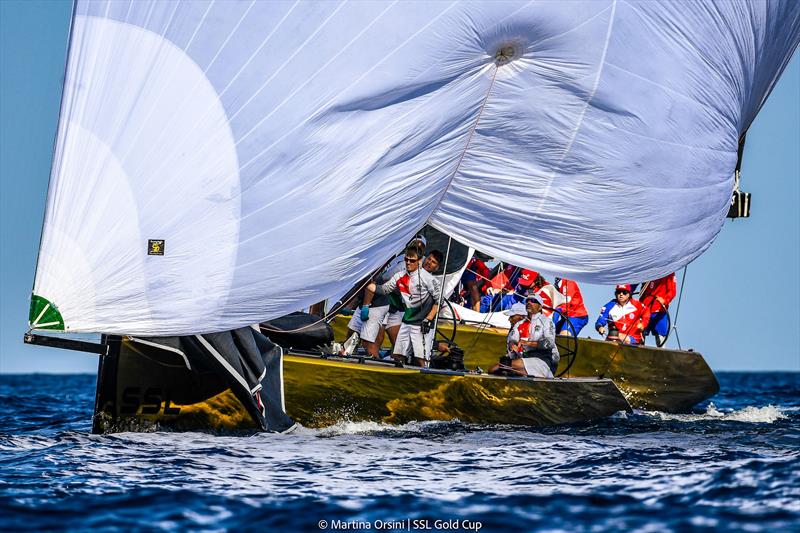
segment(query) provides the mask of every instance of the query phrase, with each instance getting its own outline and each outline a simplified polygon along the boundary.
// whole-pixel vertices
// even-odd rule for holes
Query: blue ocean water
[[[540,429],[467,425],[456,422],[415,423],[397,427],[370,423],[344,423],[322,430],[303,429],[288,435],[260,434],[243,438],[199,433],[128,433],[103,436],[90,434],[95,377],[87,375],[0,375],[0,530],[221,530],[256,529],[296,531],[443,531],[466,530],[499,531],[712,531],[800,531],[800,373],[719,373],[721,392],[710,402],[685,415],[642,412],[578,426]]]

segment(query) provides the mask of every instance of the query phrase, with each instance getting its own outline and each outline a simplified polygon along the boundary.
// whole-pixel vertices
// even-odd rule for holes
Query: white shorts
[[[352,331],[359,332],[359,335],[362,328],[363,324],[360,317],[360,307],[355,309],[353,314],[350,319],[348,323],[348,329]]]
[[[430,360],[430,348],[433,338],[432,332],[423,336],[420,325],[413,325],[402,323],[399,330],[394,348],[394,354],[406,356],[407,355],[412,355],[417,358],[426,360]]]
[[[523,358],[523,361],[526,372],[529,376],[544,378],[553,378],[553,375],[548,364],[542,359],[535,357]]]
[[[394,311],[386,315],[385,325],[387,328],[401,325],[403,316],[405,311],[400,310],[398,311]]]
[[[360,333],[361,339],[368,342],[375,342],[382,327],[389,309],[389,305],[377,307],[371,307],[369,313],[369,317],[366,323],[362,322]]]

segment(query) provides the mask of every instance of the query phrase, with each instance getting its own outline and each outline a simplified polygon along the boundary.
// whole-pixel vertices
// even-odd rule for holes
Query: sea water
[[[721,391],[716,397],[687,414],[639,412],[589,424],[539,429],[440,422],[413,423],[400,426],[346,422],[321,430],[301,429],[289,435],[263,434],[241,437],[194,433],[126,433],[103,436],[90,434],[95,378],[88,375],[0,375],[0,530],[234,530],[247,529],[301,531],[705,531],[800,531],[800,373],[719,373]]]

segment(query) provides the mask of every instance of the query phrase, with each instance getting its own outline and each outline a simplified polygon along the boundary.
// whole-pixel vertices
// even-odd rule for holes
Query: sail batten
[[[371,2],[185,2],[77,0],[35,288],[37,315],[48,302],[59,318],[31,317],[31,323],[73,331],[145,335],[185,335],[228,330],[283,315],[344,292],[394,254],[426,221],[470,247],[524,267],[583,281],[612,283],[656,277],[685,265],[706,249],[721,229],[732,187],[738,139],[752,121],[800,41],[800,3],[788,1],[711,2],[688,5],[660,2],[475,3]]]

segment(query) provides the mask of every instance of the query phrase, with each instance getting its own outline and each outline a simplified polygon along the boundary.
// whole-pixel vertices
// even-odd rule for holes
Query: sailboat
[[[517,265],[596,284],[655,278],[686,265],[708,248],[721,228],[736,186],[737,147],[800,41],[800,6],[795,2],[723,2],[681,6],[670,2],[471,3],[325,2],[171,2],[79,0],[74,3],[60,112],[26,341],[100,353],[94,431],[114,431],[150,421],[161,427],[287,431],[292,398],[313,396],[313,390],[287,390],[282,368],[297,362],[252,327],[324,300],[334,301],[375,270],[426,223],[470,247]],[[628,405],[609,379],[546,381],[451,375],[445,381],[488,383],[471,397],[521,398],[509,408],[529,414],[523,423],[552,423],[605,416]],[[425,405],[446,405],[442,411],[405,408],[358,411],[393,421],[422,417],[458,417],[445,395],[418,396]],[[561,393],[584,398],[568,417],[552,416]],[[100,342],[79,341],[56,333],[100,333]],[[414,369],[388,369],[387,375],[432,373]],[[521,386],[530,392],[527,400],[513,391]]]

